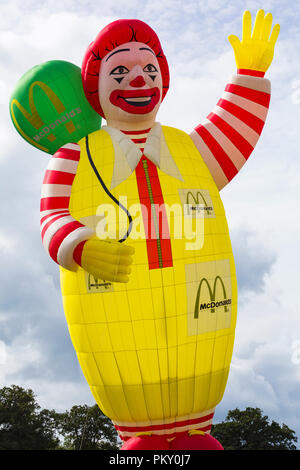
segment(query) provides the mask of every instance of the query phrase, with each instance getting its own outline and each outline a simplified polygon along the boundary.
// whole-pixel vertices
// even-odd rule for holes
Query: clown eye
[[[126,67],[121,65],[122,66],[118,66],[113,69],[110,73],[110,75],[122,75],[128,73],[129,71]]]
[[[149,72],[151,73],[158,72],[157,68],[152,64],[149,64],[145,66],[143,70],[145,72]]]

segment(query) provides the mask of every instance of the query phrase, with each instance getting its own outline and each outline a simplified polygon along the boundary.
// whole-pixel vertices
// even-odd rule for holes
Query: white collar
[[[141,158],[142,152],[139,148],[128,136],[117,129],[107,126],[102,126],[102,130],[106,131],[111,137],[115,153],[115,160],[113,174],[110,189],[112,189],[121,183],[130,176],[135,169]],[[144,148],[144,155],[148,158],[162,171],[173,177],[183,181],[183,179],[166,143],[161,124],[157,122],[151,129],[147,137]]]

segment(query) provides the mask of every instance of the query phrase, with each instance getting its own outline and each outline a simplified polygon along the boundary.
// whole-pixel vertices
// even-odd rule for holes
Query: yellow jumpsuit
[[[182,208],[182,212],[170,212],[168,223],[172,254],[172,266],[149,270],[146,240],[142,238],[128,238],[125,242],[136,248],[129,283],[111,283],[95,279],[79,267],[75,273],[60,267],[63,303],[71,338],[84,374],[99,407],[115,424],[121,437],[125,439],[140,431],[150,430],[171,436],[186,429],[202,429],[209,433],[214,407],[221,401],[227,381],[233,348],[237,306],[237,291],[235,269],[227,223],[219,192],[208,169],[190,137],[180,130],[162,126],[164,142],[182,178],[174,177],[157,168],[165,205]],[[81,150],[80,159],[70,198],[70,213],[75,219],[83,221],[92,220],[100,204],[113,204],[112,200],[100,185],[88,160],[85,138],[79,142]],[[113,177],[115,148],[111,136],[103,129],[89,135],[89,147],[96,166],[108,188]],[[131,175],[111,190],[117,201],[126,195],[128,207],[140,203],[135,170]],[[193,246],[190,231],[183,227],[198,223],[200,228],[197,237],[199,243]],[[177,234],[180,223],[182,227],[182,238]],[[115,223],[119,225],[119,213],[116,206],[117,219]]]

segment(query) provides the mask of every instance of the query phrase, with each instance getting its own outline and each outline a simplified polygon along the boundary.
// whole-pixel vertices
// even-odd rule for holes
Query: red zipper
[[[138,164],[135,170],[140,202],[142,209],[142,213],[146,238],[147,249],[149,269],[155,269],[169,267],[173,266],[172,253],[168,222],[160,183],[156,166],[153,162],[143,155]]]

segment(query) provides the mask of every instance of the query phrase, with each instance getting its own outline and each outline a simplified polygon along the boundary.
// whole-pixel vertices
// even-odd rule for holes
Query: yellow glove
[[[131,270],[130,266],[133,260],[132,256],[135,251],[133,247],[124,244],[113,240],[101,240],[96,236],[86,241],[83,247],[80,264],[82,268],[91,274],[96,278],[112,282],[128,282]]]
[[[236,35],[230,35],[228,39],[233,48],[238,69],[257,70],[255,71],[266,72],[272,62],[275,44],[279,34],[280,28],[279,24],[275,25],[270,36],[272,25],[272,13],[265,14],[263,10],[259,10],[257,13],[252,35],[251,37],[251,15],[249,11],[245,11],[243,15],[243,21],[242,42]]]

